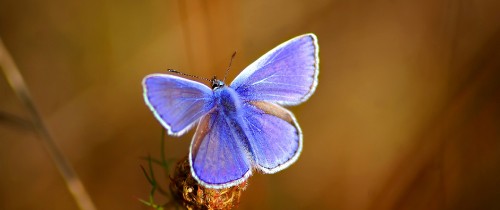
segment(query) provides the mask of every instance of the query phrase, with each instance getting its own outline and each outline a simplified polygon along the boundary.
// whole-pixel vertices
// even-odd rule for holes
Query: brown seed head
[[[188,209],[219,210],[217,209],[229,210],[238,205],[242,191],[245,190],[247,183],[246,181],[236,186],[223,189],[210,189],[202,186],[192,177],[188,160],[187,157],[177,163],[173,178],[171,176],[170,189],[176,201]]]

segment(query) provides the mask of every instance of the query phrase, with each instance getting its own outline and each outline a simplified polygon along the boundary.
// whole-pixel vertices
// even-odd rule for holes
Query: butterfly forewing
[[[319,71],[318,46],[315,34],[306,34],[292,39],[278,46],[261,57],[242,71],[231,84],[231,87],[235,89],[245,101],[264,101],[276,103],[282,105],[295,105],[307,100],[314,91],[317,84],[317,78]]]
[[[189,129],[199,119],[207,113],[213,108],[213,91],[205,85],[200,83],[172,75],[158,74],[152,74],[143,79],[144,95],[144,99],[153,112],[155,116],[168,131],[169,134],[174,135],[181,135]]]

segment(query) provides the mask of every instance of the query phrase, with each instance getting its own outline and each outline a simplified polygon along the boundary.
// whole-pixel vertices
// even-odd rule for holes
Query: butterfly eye
[[[225,85],[224,82],[223,82],[220,80],[216,79],[215,75],[212,80],[212,89],[214,90],[218,88],[223,87]]]

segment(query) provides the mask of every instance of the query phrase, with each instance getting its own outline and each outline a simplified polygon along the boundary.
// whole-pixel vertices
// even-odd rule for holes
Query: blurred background
[[[34,102],[57,145],[75,169],[98,209],[150,209],[139,202],[138,198],[147,199],[151,188],[139,167],[148,163],[140,158],[149,155],[159,158],[161,127],[143,101],[141,81],[146,74],[165,72],[169,68],[204,77],[223,76],[233,52],[238,51],[228,78],[230,82],[242,69],[276,45],[303,33],[312,32],[318,36],[320,49],[320,72],[318,90],[305,104],[290,108],[296,115],[304,133],[304,149],[298,161],[282,172],[271,175],[253,174],[238,206],[243,209],[500,209],[500,2],[484,0],[364,1],[318,0],[300,1],[148,0],[144,1],[116,0],[59,1],[55,0],[0,0],[0,36],[26,80]],[[57,170],[30,123],[30,114],[1,74],[0,82],[0,209],[77,209],[76,205]],[[177,161],[187,155],[192,131],[179,138],[167,137],[166,142],[166,157]]]

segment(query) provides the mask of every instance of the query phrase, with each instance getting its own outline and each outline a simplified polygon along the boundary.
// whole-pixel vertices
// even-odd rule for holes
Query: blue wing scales
[[[245,147],[246,138],[243,133],[242,128],[239,123],[233,123],[229,122],[227,117],[219,110],[214,110],[201,119],[191,144],[189,159],[192,174],[195,179],[207,187],[220,189],[236,185],[247,179],[251,174],[251,163]]]
[[[261,57],[246,68],[239,74],[231,84],[231,87],[234,88],[245,101],[264,101],[271,102],[282,105],[296,105],[307,100],[314,92],[318,81],[319,65],[317,37],[313,34],[305,34],[292,39],[276,47]]]
[[[153,112],[155,116],[168,131],[169,134],[179,136],[189,130],[199,119],[210,111],[214,107],[213,98],[213,92],[210,88],[203,84],[172,75],[160,74],[154,74],[146,76],[143,81],[144,93],[144,98],[147,104]]]
[[[251,102],[245,104],[243,109],[245,114],[244,120],[247,127],[247,134],[250,150],[253,156],[254,165],[263,172],[268,173],[275,173],[289,166],[297,160],[302,150],[302,133],[300,128],[292,113],[285,109],[275,104],[264,102]]]

